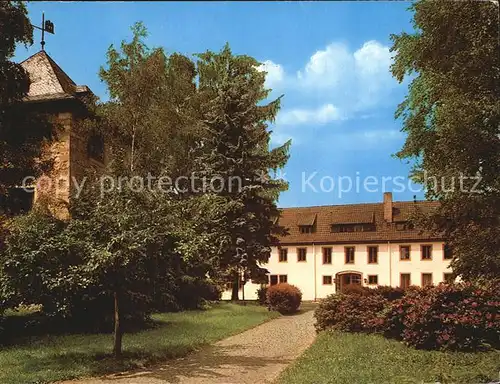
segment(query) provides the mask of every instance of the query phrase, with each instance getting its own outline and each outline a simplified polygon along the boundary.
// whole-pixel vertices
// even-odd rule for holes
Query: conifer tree
[[[200,173],[207,181],[205,185],[208,193],[214,194],[224,199],[226,203],[220,213],[223,225],[220,226],[223,247],[218,258],[219,269],[230,273],[233,281],[232,299],[237,300],[240,275],[245,278],[257,278],[262,272],[259,264],[268,261],[271,244],[276,240],[275,235],[279,231],[275,219],[279,214],[276,203],[279,193],[287,189],[287,183],[282,180],[270,178],[270,172],[284,167],[288,159],[290,142],[270,150],[270,134],[268,123],[273,122],[279,110],[281,98],[265,103],[270,91],[264,87],[265,74],[257,69],[259,64],[255,59],[244,55],[233,55],[227,44],[219,53],[209,52],[198,55],[197,67],[199,79],[198,92],[204,129],[202,153],[199,159]]]

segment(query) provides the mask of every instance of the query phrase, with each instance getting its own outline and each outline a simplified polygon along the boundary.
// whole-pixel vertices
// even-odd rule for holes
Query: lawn
[[[394,340],[389,340],[377,335],[323,332],[319,334],[314,344],[293,364],[286,369],[278,380],[278,384],[312,384],[355,383],[359,384],[368,383],[395,383],[399,384],[408,383],[478,383],[499,380],[500,364],[500,352],[496,351],[485,353],[455,353],[417,350],[407,347],[401,343]]]
[[[228,303],[220,303],[205,311],[193,311],[159,314],[154,315],[155,324],[154,328],[124,335],[123,343],[125,356],[119,363],[110,356],[112,345],[112,334],[77,334],[27,337],[8,347],[0,347],[0,384],[15,384],[42,383],[85,376],[91,376],[130,369],[153,363],[162,359],[183,356],[200,347],[243,331],[279,315],[274,312],[269,312],[266,308],[255,305],[244,306]]]

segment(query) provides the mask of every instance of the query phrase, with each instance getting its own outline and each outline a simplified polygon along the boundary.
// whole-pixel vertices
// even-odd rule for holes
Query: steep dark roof
[[[287,235],[279,237],[279,244],[338,243],[344,244],[366,242],[380,243],[390,241],[420,241],[439,240],[443,238],[417,228],[400,230],[396,227],[396,222],[408,221],[414,211],[428,212],[438,207],[438,202],[425,201],[411,202],[393,202],[393,222],[389,223],[384,220],[384,203],[378,203],[343,205],[288,208],[282,209],[279,224],[288,231]],[[332,224],[375,224],[375,231],[353,232],[332,232]],[[299,227],[304,222],[303,218],[316,217],[316,227],[314,233],[301,233]]]
[[[22,62],[21,64],[28,73],[30,77],[31,82],[29,91],[25,101],[42,101],[66,99],[76,98],[80,95],[91,92],[87,86],[78,86],[59,66],[45,51],[40,51]]]

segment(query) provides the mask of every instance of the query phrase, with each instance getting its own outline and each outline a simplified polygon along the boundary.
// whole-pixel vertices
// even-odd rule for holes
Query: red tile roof
[[[346,243],[380,243],[390,241],[396,241],[400,242],[442,240],[441,236],[417,229],[400,230],[396,229],[396,222],[407,221],[415,211],[428,212],[436,208],[439,203],[428,201],[412,202],[393,202],[393,222],[389,223],[384,220],[384,208],[383,203],[375,203],[344,205],[286,208],[282,209],[279,223],[289,234],[279,237],[279,244]],[[332,224],[367,224],[370,223],[375,224],[375,231],[353,232],[332,232]],[[308,218],[316,217],[315,231],[311,233],[300,233],[299,226],[305,221],[301,218]]]

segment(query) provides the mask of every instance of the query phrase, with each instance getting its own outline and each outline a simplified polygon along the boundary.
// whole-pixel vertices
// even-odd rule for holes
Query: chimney
[[[392,196],[392,192],[384,192],[383,200],[384,214],[384,220],[387,222],[391,223],[393,220],[393,211]]]

